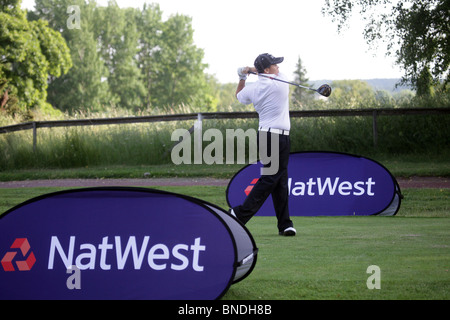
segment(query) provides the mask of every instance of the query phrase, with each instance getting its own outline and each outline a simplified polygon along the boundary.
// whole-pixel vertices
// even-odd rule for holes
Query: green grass
[[[38,128],[36,150],[33,150],[33,136],[31,130],[0,135],[0,172],[20,169],[31,169],[54,168],[64,169],[106,166],[119,166],[164,165],[171,164],[172,135],[176,129],[189,129],[195,121],[177,121],[162,123],[148,123],[61,128]],[[340,117],[320,118],[293,118],[291,122],[291,151],[295,152],[308,150],[337,151],[377,158],[388,155],[394,159],[399,155],[413,159],[423,158],[423,155],[429,155],[432,159],[448,159],[450,152],[449,145],[450,129],[446,116],[381,117],[378,121],[378,144],[374,148],[372,136],[372,117],[360,117],[344,118]],[[220,130],[225,138],[227,129],[256,129],[258,125],[257,119],[231,119],[227,120],[209,119],[203,122],[203,133],[212,128]],[[224,155],[226,154],[226,139],[223,139],[221,147]],[[210,146],[209,141],[204,141],[203,147]],[[428,167],[423,167],[425,174],[429,172]],[[191,158],[193,158],[193,148],[191,148]],[[248,149],[245,157],[248,159]]]
[[[400,209],[396,217],[445,218],[450,218],[450,189],[406,189],[401,191],[404,197],[402,201]],[[223,208],[227,208],[226,195],[225,197],[226,187],[222,186],[160,186],[155,189],[164,190],[196,197],[217,205]],[[2,213],[26,200],[48,193],[64,190],[69,188],[55,187],[40,187],[38,188],[0,188],[0,213]]]
[[[231,286],[224,299],[393,299],[450,299],[450,240],[449,236],[450,218],[366,217],[329,217],[311,218],[293,217],[293,221],[298,233],[296,237],[286,238],[276,235],[274,218],[269,217],[258,217],[251,220],[248,225],[259,248],[258,259],[255,269],[246,280]],[[370,265],[379,265],[381,272],[381,290],[369,290],[365,284],[370,274],[365,273]]]
[[[432,156],[424,154],[412,154],[410,155],[404,155],[400,156],[390,155],[382,155],[376,156],[372,159],[377,161],[387,168],[394,176],[399,177],[424,176],[433,176],[450,177],[450,165],[449,156],[441,155]],[[368,158],[372,158],[369,155]]]
[[[87,166],[78,168],[62,169],[49,168],[47,169],[29,169],[0,171],[0,181],[14,181],[27,180],[50,179],[115,179],[138,178],[144,178],[144,173],[149,173],[149,178],[193,177],[224,178],[230,178],[244,165],[185,165],[183,164],[179,165],[170,164],[166,165],[138,165],[134,166],[130,165],[97,166],[91,167]]]
[[[234,164],[198,165],[190,165],[186,164],[176,165],[172,164],[154,165],[131,165],[106,165],[86,166],[63,169],[64,168],[51,168],[17,169],[0,170],[0,181],[28,180],[47,179],[75,179],[138,178],[143,178],[145,173],[149,173],[151,178],[174,177],[202,177],[230,179],[238,171],[245,165]],[[378,161],[383,165],[396,177],[427,176],[435,176],[450,177],[450,163],[447,157],[442,155],[438,156],[417,156],[409,155],[407,156],[381,155],[371,159]]]
[[[450,293],[450,189],[408,189],[403,191],[405,196],[398,214],[394,217],[291,217],[298,232],[296,237],[278,237],[275,217],[254,217],[247,225],[254,238],[259,250],[257,263],[252,273],[244,280],[231,286],[223,298],[227,300],[244,299],[281,299],[285,300],[310,299],[328,300],[333,299],[438,299],[449,300]],[[19,188],[15,189],[0,189],[0,213],[16,205],[35,196],[65,189],[63,188]],[[161,189],[198,197],[226,208],[225,187],[197,186],[188,187],[157,187]],[[378,265],[381,270],[381,290],[369,290],[366,285],[367,278],[371,275],[365,272],[370,265]]]
[[[450,189],[406,189],[401,191],[404,197],[401,204],[400,210],[397,216],[406,217],[439,217],[450,218]]]

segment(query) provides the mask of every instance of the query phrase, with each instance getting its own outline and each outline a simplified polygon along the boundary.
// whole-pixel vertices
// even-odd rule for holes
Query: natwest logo
[[[122,270],[128,265],[135,270],[140,270],[143,265],[147,263],[151,270],[164,270],[168,269],[179,271],[191,268],[195,271],[202,272],[204,267],[201,263],[201,252],[206,251],[206,246],[201,244],[201,237],[196,237],[192,244],[178,243],[171,248],[163,243],[157,243],[152,246],[149,244],[150,236],[145,236],[140,244],[136,241],[136,236],[130,236],[124,248],[123,248],[121,236],[115,236],[114,241],[110,241],[108,236],[102,238],[102,242],[97,245],[89,243],[83,243],[79,245],[80,251],[76,250],[76,236],[71,236],[67,250],[63,247],[57,236],[52,236],[50,246],[48,269],[54,269],[55,257],[59,256],[67,269],[75,265],[81,270],[93,270],[99,267],[103,270],[111,270],[113,264],[117,270]]]
[[[361,196],[366,195],[372,197],[374,196],[373,187],[376,184],[372,177],[367,178],[367,180],[349,181],[343,180],[339,177],[332,178],[330,177],[326,177],[322,180],[321,176],[316,178],[310,178],[306,181],[297,181],[292,184],[292,178],[288,178],[288,184],[289,194],[295,196],[322,196],[327,195],[332,196],[336,195],[345,196]]]
[[[326,177],[322,180],[321,176],[316,178],[310,178],[306,181],[295,181],[294,183],[292,178],[288,178],[288,194],[295,196],[322,196],[326,195],[333,196],[335,195],[346,196],[352,195],[357,196],[367,195],[368,196],[374,196],[373,187],[376,183],[371,176],[367,180],[353,181],[355,182],[343,180],[339,177],[332,178],[330,177]],[[244,191],[247,197],[259,179],[255,178],[246,188]]]
[[[17,238],[13,243],[10,248],[13,251],[8,251],[3,257],[1,261],[2,266],[4,271],[16,271],[15,266],[14,268],[14,261],[19,271],[29,271],[34,265],[36,261],[35,254],[31,251],[30,253],[30,245],[27,238]],[[15,260],[16,256],[20,250],[23,258],[27,258],[24,260]]]
[[[320,152],[307,152],[291,153],[289,157],[287,189],[289,197],[289,207],[291,216],[331,216],[354,215],[394,215],[399,209],[401,194],[398,184],[393,176],[384,166],[373,160],[358,156],[348,154],[318,151]],[[231,179],[226,192],[228,207],[234,207],[242,204],[254,189],[257,178],[261,176],[259,171],[263,164],[259,161],[243,168]],[[271,200],[264,203],[258,211],[257,216],[275,216],[275,211]]]
[[[254,178],[249,186],[247,186],[247,187],[244,191],[247,196],[249,195],[254,186],[257,182],[259,179],[260,178],[255,178],[255,180]]]

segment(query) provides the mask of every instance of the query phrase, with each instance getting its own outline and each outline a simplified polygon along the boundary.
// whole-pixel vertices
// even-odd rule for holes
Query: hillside
[[[406,86],[402,85],[402,86],[395,87],[400,81],[400,79],[384,78],[382,79],[363,79],[361,80],[366,82],[377,91],[384,90],[391,92],[398,92],[404,90],[412,90],[410,86]],[[309,81],[313,87],[321,86],[319,85],[326,83],[330,84],[334,81],[332,80],[317,80],[313,81]]]

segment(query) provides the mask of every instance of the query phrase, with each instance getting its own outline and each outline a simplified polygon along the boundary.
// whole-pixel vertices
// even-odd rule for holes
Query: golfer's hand
[[[240,67],[242,68],[238,68],[237,72],[238,72],[239,79],[242,80],[246,80],[247,78],[248,73],[250,69],[249,67]]]

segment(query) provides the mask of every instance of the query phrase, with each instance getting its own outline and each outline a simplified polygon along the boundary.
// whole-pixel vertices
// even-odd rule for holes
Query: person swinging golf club
[[[285,79],[284,75],[279,72],[278,64],[283,61],[284,57],[275,57],[267,53],[258,56],[254,63],[254,67],[243,67],[238,69],[239,81],[236,92],[237,99],[243,104],[247,105],[253,103],[259,118],[258,148],[261,156],[261,149],[264,148],[269,154],[277,148],[273,148],[272,139],[277,139],[278,144],[278,170],[273,174],[262,174],[242,205],[230,208],[230,213],[234,216],[245,225],[256,213],[271,194],[277,218],[277,225],[280,235],[289,236],[296,236],[296,231],[289,216],[288,185],[288,163],[290,151],[290,141],[289,132],[290,128],[289,107],[289,86],[279,81],[271,81],[275,79]],[[246,80],[249,73],[259,73],[258,79],[254,84],[246,86]],[[265,168],[271,164],[264,164]]]

